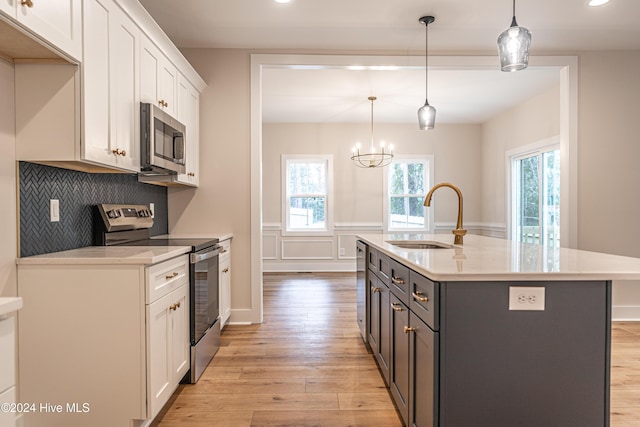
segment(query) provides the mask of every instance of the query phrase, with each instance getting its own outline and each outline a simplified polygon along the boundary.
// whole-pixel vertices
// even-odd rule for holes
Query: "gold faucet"
[[[458,212],[456,228],[452,232],[455,236],[454,240],[454,244],[463,245],[463,237],[468,231],[462,228],[463,208],[463,197],[460,189],[456,186],[447,182],[436,184],[430,191],[429,191],[425,198],[424,205],[428,207],[430,206],[432,196],[435,191],[439,188],[444,187],[448,187],[452,189],[457,193],[458,197]]]

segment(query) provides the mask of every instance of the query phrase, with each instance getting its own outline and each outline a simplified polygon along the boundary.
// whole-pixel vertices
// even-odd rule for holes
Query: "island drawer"
[[[389,258],[389,269],[388,273],[389,279],[389,286],[394,295],[406,305],[409,306],[410,294],[409,290],[410,276],[410,272],[409,268],[398,262],[393,259]]]
[[[388,286],[390,285],[389,281],[391,272],[391,268],[390,263],[391,261],[390,257],[382,253],[383,252],[378,252],[377,257],[377,269],[376,271],[379,278]]]
[[[438,309],[438,297],[439,285],[414,271],[410,271],[409,278],[409,289],[410,299],[408,304],[411,310],[436,332],[439,328],[437,311]]]
[[[374,273],[378,273],[378,251],[369,246],[368,261],[368,269],[374,272]]]

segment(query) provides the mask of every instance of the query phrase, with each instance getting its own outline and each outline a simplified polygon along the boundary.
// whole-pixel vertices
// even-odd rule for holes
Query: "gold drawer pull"
[[[403,285],[406,283],[404,279],[398,277],[392,276],[392,281],[394,284]]]
[[[404,333],[406,334],[410,332],[415,332],[416,329],[412,327],[404,326]]]
[[[167,280],[171,279],[177,276],[178,276],[179,273],[178,272],[174,272],[171,274],[169,274],[165,276]]]
[[[413,298],[421,302],[428,302],[429,300],[429,298],[423,295],[421,292],[417,291],[412,293]]]
[[[34,7],[33,6],[33,4],[32,0],[21,0],[21,4],[22,6],[26,6],[30,8]]]
[[[166,108],[167,106],[168,108],[168,104],[167,102],[163,100],[159,100],[158,103],[162,106]]]
[[[126,156],[126,152],[125,150],[115,149],[111,151],[113,154],[122,156]]]
[[[371,290],[373,293],[377,293],[381,291],[381,288],[372,286],[371,289]]]
[[[401,312],[404,310],[402,306],[398,303],[392,303],[392,307],[394,311]]]

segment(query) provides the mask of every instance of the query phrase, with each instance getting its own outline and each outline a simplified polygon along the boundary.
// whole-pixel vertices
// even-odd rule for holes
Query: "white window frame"
[[[281,159],[282,203],[282,229],[281,234],[284,236],[333,236],[333,155],[307,154],[282,154]],[[290,203],[287,189],[288,181],[288,166],[290,162],[309,163],[314,163],[318,162],[325,163],[326,167],[326,185],[327,183],[325,205],[326,209],[325,224],[325,228],[292,229],[289,224],[289,211]]]
[[[404,228],[391,228],[390,208],[389,179],[389,175],[390,167],[385,167],[383,175],[384,186],[383,203],[384,228],[387,233],[400,233],[409,232],[434,233],[434,218],[433,209],[429,209],[425,207],[425,222],[424,227]],[[434,184],[435,177],[434,156],[432,155],[418,154],[420,155],[395,155],[391,164],[404,163],[416,163],[420,162],[424,164],[424,168],[425,174],[424,178],[425,186],[425,195]]]
[[[562,157],[562,150],[560,136],[554,136],[534,143],[512,149],[506,152],[507,196],[507,239],[515,241],[516,237],[514,234],[515,220],[517,214],[516,197],[517,186],[516,180],[519,178],[514,174],[515,164],[517,160],[527,157],[545,152],[556,150],[560,151]],[[560,218],[568,214],[563,208],[566,204],[567,191],[561,181],[561,193]],[[560,242],[563,243],[564,236],[563,235],[563,223],[561,219],[560,234]],[[560,177],[564,176],[562,169],[564,165],[561,160],[561,164]]]

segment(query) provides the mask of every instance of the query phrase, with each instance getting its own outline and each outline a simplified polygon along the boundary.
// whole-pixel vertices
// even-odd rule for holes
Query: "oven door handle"
[[[190,263],[193,264],[212,258],[219,255],[222,250],[222,246],[217,246],[212,249],[207,251],[198,252],[190,254]]]

